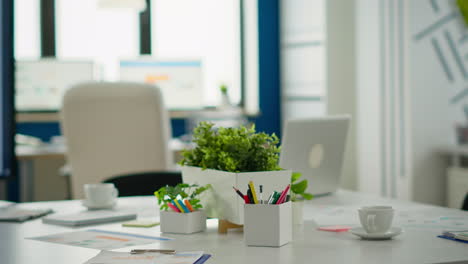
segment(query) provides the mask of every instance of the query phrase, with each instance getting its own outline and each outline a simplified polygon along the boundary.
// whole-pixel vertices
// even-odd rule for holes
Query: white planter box
[[[294,201],[296,202],[292,202],[292,214],[293,224],[295,225],[299,225],[303,224],[303,209],[304,201]]]
[[[168,211],[160,211],[160,228],[161,232],[168,233],[189,234],[204,231],[206,228],[206,215],[203,210],[199,210],[189,213],[180,213]]]
[[[234,173],[209,169],[203,170],[197,167],[183,166],[182,171],[183,183],[204,185],[211,184],[214,191],[206,191],[201,196],[201,202],[208,217],[212,217],[227,220],[233,223],[242,225],[244,221],[244,200],[239,197],[235,192],[232,187],[237,187],[244,195],[246,193],[249,181],[253,181],[257,192],[259,191],[258,186],[263,184],[263,198],[265,201],[273,191],[282,191],[291,181],[291,170],[254,172]]]
[[[288,243],[292,240],[292,219],[291,202],[287,202],[279,205],[269,204],[245,204],[245,210],[244,233],[245,243],[249,246],[262,246],[279,247]]]

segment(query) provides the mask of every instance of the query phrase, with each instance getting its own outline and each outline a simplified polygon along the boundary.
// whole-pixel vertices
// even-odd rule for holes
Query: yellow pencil
[[[186,212],[185,211],[182,207],[178,202],[177,199],[174,199],[173,202],[182,213]]]
[[[252,201],[256,204],[258,204],[258,202],[255,189],[253,182],[254,181],[249,181],[249,185],[252,193],[253,200],[255,201]]]

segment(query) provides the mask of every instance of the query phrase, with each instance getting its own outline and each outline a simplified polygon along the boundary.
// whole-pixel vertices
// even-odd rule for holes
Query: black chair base
[[[119,196],[134,196],[153,195],[155,191],[162,187],[167,185],[171,186],[175,186],[180,183],[182,183],[182,177],[181,172],[173,171],[160,171],[156,172],[149,172],[130,174],[122,175],[110,178],[104,181],[104,183],[113,183],[119,192]]]

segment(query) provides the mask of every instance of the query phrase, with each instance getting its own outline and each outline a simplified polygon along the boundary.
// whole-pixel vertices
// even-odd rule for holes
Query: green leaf
[[[291,183],[293,183],[297,181],[301,176],[302,174],[299,172],[293,172],[291,176]]]
[[[301,194],[305,192],[306,188],[307,188],[308,182],[307,180],[303,180],[295,184],[291,185],[291,191],[297,194]]]
[[[457,0],[456,3],[457,4],[461,14],[462,14],[463,19],[466,25],[468,25],[468,1],[464,0]]]
[[[299,194],[306,200],[311,200],[313,197],[313,195],[309,193],[301,193],[303,194]]]

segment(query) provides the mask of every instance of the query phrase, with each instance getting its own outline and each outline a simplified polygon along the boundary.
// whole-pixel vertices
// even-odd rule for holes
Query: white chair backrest
[[[169,149],[169,142],[171,135],[171,127],[160,90],[156,86],[132,83],[101,83],[86,83],[77,85],[68,90],[64,96],[61,118],[62,131],[66,140],[68,161],[71,167],[71,184],[72,198],[77,199],[83,198],[83,185],[89,183],[98,183],[108,178],[123,174],[149,171],[168,170],[173,166],[173,156]]]

